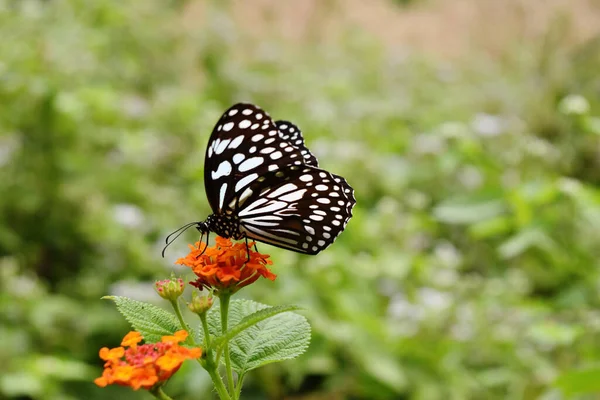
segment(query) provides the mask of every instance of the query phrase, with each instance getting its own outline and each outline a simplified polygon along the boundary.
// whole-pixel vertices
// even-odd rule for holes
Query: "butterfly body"
[[[343,230],[351,217],[355,201],[353,191],[344,178],[319,168],[316,157],[304,146],[304,140],[298,127],[287,121],[273,121],[267,113],[255,105],[240,102],[225,111],[213,130],[207,147],[204,174],[207,197],[213,212],[205,221],[197,223],[196,228],[203,233],[214,232],[223,237],[237,239],[247,238],[305,254],[316,254],[330,245]]]

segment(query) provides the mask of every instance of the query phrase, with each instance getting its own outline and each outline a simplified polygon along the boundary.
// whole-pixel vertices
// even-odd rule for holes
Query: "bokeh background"
[[[301,304],[313,328],[311,348],[299,359],[263,368],[250,376],[244,391],[246,399],[595,399],[600,389],[600,272],[600,3],[593,0],[326,0],[180,1],[0,0],[0,398],[23,400],[144,399],[150,395],[121,388],[96,389],[91,380],[100,374],[99,347],[117,345],[129,328],[110,302],[99,300],[104,294],[118,294],[159,303],[151,284],[171,272],[188,273],[172,264],[199,235],[190,231],[160,257],[164,237],[169,231],[210,214],[203,183],[203,158],[208,137],[221,112],[237,101],[253,101],[278,118],[295,121],[324,168],[344,176],[354,186],[358,203],[347,229],[332,247],[314,258],[261,245],[260,250],[273,255],[277,282],[260,281],[240,294],[266,304]],[[207,373],[190,363],[169,383],[168,392],[178,399],[212,398]]]

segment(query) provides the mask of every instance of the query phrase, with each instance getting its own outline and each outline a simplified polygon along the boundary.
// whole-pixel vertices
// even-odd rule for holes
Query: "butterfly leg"
[[[196,259],[202,256],[207,249],[208,247],[208,243],[209,239],[210,231],[207,231],[206,234],[207,238],[206,239],[206,243],[204,248],[200,254],[196,257]],[[201,233],[200,239],[200,243],[202,243],[202,239],[204,235],[204,233]]]
[[[250,250],[248,241],[248,237],[246,235],[245,239],[247,254],[247,262],[250,261]]]

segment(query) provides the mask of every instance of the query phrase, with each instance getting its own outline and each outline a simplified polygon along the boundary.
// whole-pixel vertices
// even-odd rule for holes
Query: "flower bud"
[[[180,296],[181,296],[184,290],[184,284],[183,279],[179,278],[171,277],[171,278],[155,282],[155,287],[159,295],[163,298],[169,300],[176,300]]]
[[[211,293],[205,296],[198,296],[196,292],[193,292],[191,302],[187,304],[189,309],[196,314],[201,315],[205,313],[212,307],[213,303],[213,298]]]

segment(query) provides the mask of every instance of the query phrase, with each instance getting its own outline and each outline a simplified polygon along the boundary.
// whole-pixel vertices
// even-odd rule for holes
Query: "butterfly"
[[[345,228],[352,215],[352,210],[355,204],[354,191],[344,178],[319,168],[317,158],[306,148],[300,128],[290,122],[281,120],[275,121],[264,111],[256,105],[245,103],[238,103],[226,110],[217,123],[209,139],[205,158],[204,179],[206,195],[213,212],[203,221],[188,224],[167,236],[167,246],[172,235],[193,226],[204,235],[213,232],[222,237],[236,239],[250,239],[297,252],[314,255],[331,245]]]

